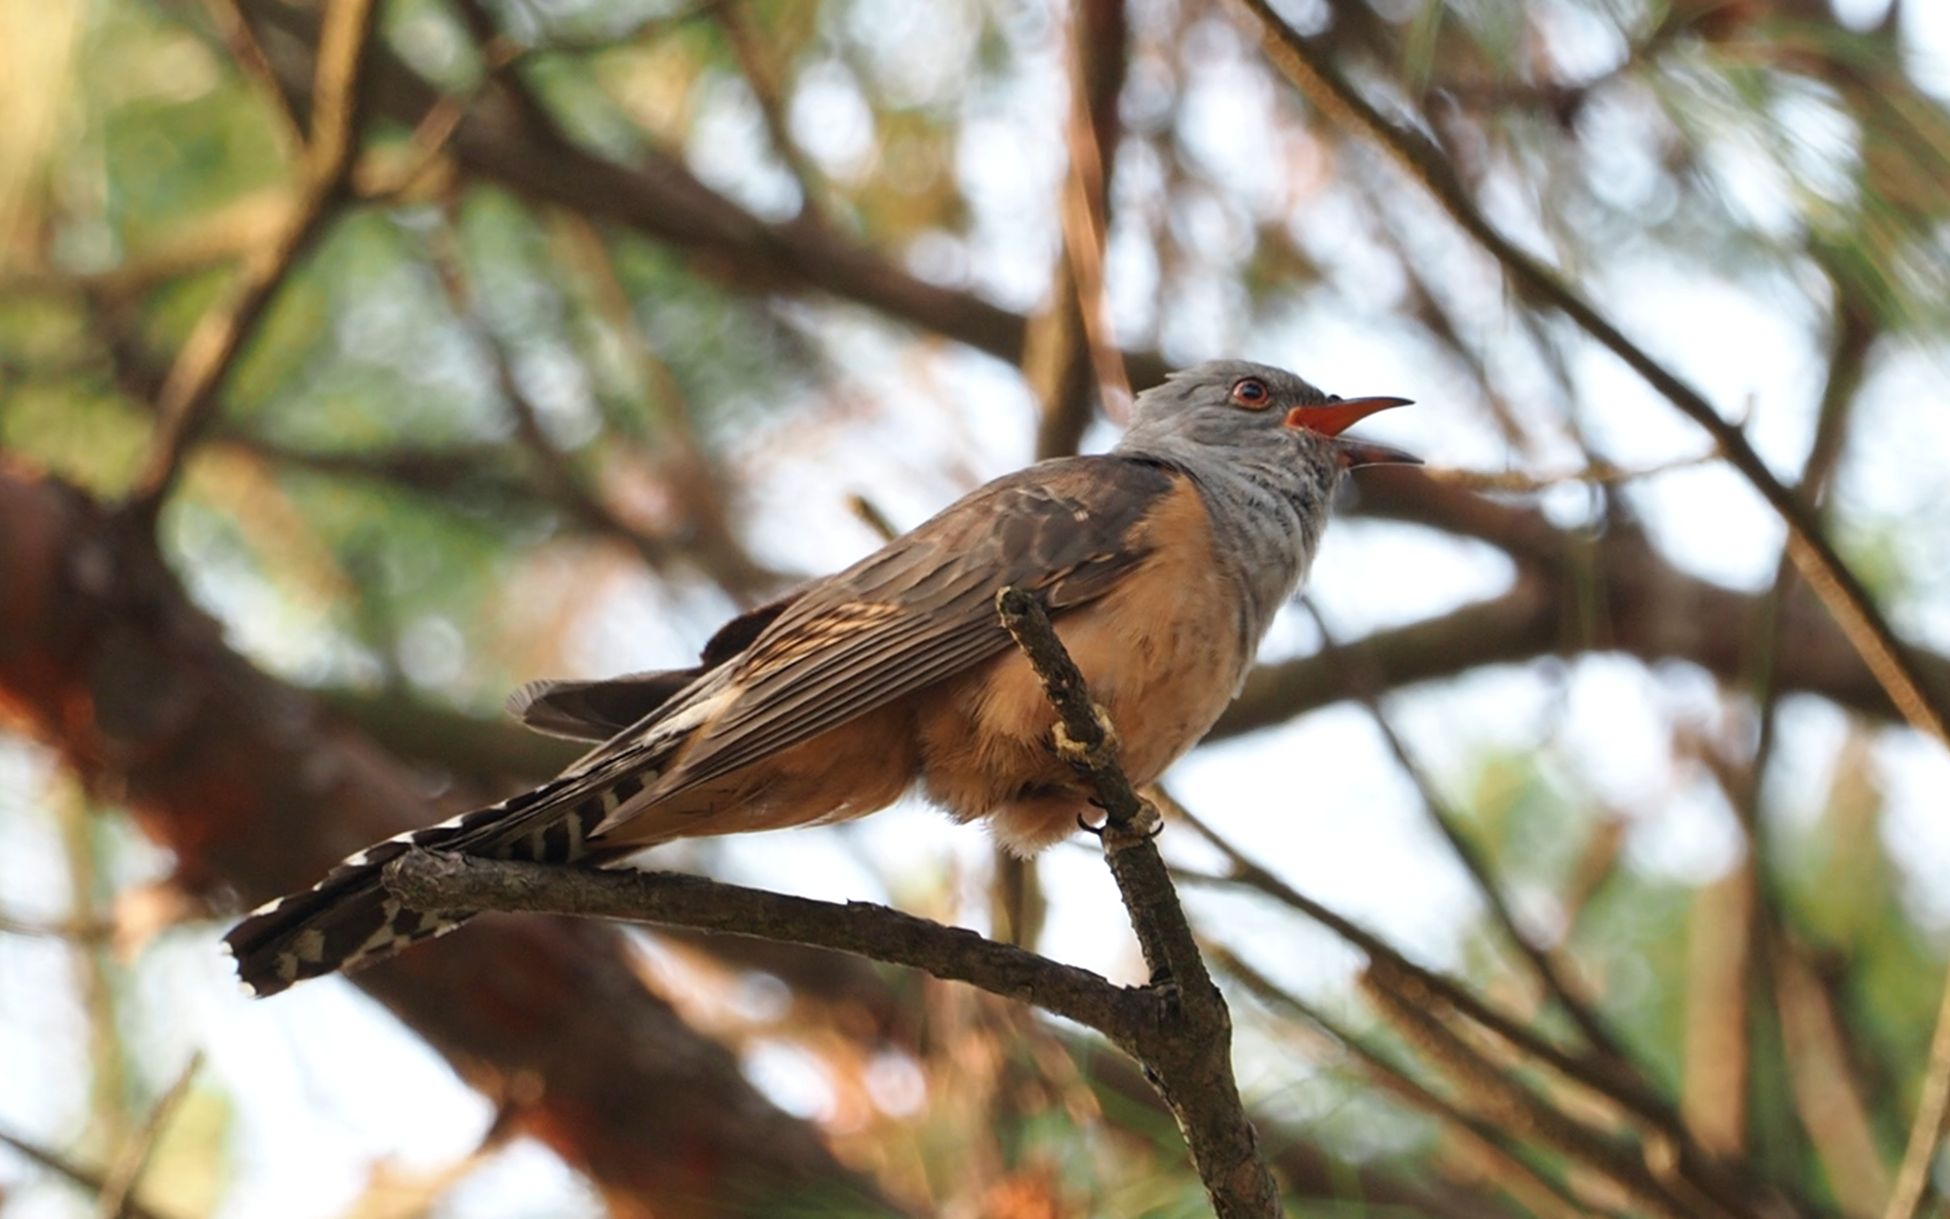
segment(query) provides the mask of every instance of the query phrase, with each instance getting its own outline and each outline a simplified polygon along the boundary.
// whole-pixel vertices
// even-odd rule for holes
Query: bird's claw
[[[1107,762],[1117,752],[1119,740],[1113,723],[1106,709],[1093,701],[1091,707],[1099,738],[1094,744],[1076,738],[1060,718],[1052,727],[1052,746],[1059,757],[1074,766],[1093,767]]]
[[[1120,822],[1109,816],[1109,809],[1101,799],[1093,796],[1087,798],[1088,803],[1106,813],[1104,820],[1093,824],[1081,813],[1076,818],[1079,828],[1093,835],[1109,850],[1117,850],[1141,841],[1148,842],[1156,839],[1164,830],[1164,820],[1155,806],[1150,800],[1141,800],[1137,812],[1129,821]]]

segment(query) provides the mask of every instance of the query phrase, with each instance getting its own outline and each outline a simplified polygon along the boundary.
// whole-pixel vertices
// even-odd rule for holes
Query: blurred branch
[[[239,282],[225,302],[206,311],[185,343],[160,392],[160,419],[130,494],[129,509],[139,517],[152,518],[176,479],[186,454],[209,426],[220,405],[220,393],[241,352],[287,278],[323,232],[332,214],[346,196],[363,116],[364,75],[379,0],[332,0],[326,10],[314,72],[311,118],[302,169],[304,181],[300,200],[278,238],[248,255]]]
[[[732,528],[732,515],[723,471],[714,463],[699,436],[692,408],[675,376],[650,343],[636,319],[634,307],[603,238],[585,216],[570,210],[556,211],[551,228],[565,261],[580,275],[594,312],[629,354],[640,382],[638,389],[648,400],[659,427],[656,438],[660,450],[667,450],[671,459],[663,465],[685,514],[685,524],[691,535],[687,550],[735,598],[746,601],[775,593],[787,577],[756,562]]]
[[[60,1154],[4,1131],[0,1131],[0,1145],[5,1145],[30,1162],[56,1174],[78,1188],[98,1197],[102,1195],[106,1186],[106,1178],[104,1174],[81,1167]],[[129,1197],[121,1213],[129,1219],[172,1219],[167,1215]]]
[[[233,891],[247,904],[301,887],[351,850],[426,819],[425,777],[295,689],[258,672],[225,644],[222,629],[192,604],[157,552],[153,532],[64,485],[0,460],[0,568],[9,576],[0,595],[0,714],[53,747],[87,784],[111,785],[146,834],[175,852],[178,877],[201,892]],[[723,1048],[696,1033],[644,985],[634,954],[615,932],[590,923],[531,920],[490,925],[364,972],[354,981],[425,1038],[473,1088],[515,1101],[515,1128],[541,1140],[590,1177],[617,1219],[731,1219],[783,1196],[829,1198],[863,1215],[898,1210],[870,1179],[838,1163],[815,1128],[778,1110],[748,1083]]]
[[[680,557],[681,550],[624,520],[597,494],[584,485],[583,478],[570,459],[549,436],[537,405],[521,384],[506,349],[480,316],[452,227],[444,225],[428,235],[428,248],[437,278],[457,319],[478,343],[514,420],[515,435],[532,460],[549,499],[594,533],[620,541],[636,553],[652,570],[664,570]]]
[[[1098,400],[1113,421],[1126,422],[1131,404],[1131,387],[1111,326],[1105,278],[1105,248],[1108,231],[1108,178],[1117,135],[1116,106],[1118,91],[1125,74],[1124,49],[1127,34],[1123,0],[1072,0],[1073,13],[1065,48],[1069,67],[1069,98],[1066,134],[1069,162],[1062,184],[1059,211],[1068,267],[1081,320],[1082,345],[1092,371]]]
[[[1748,1132],[1754,1052],[1752,1039],[1753,1003],[1758,993],[1754,869],[1745,861],[1697,891],[1688,913],[1680,1090],[1681,1117],[1700,1143],[1712,1152],[1729,1157],[1745,1154],[1750,1146]]]
[[[1716,451],[1639,467],[1622,467],[1599,459],[1580,469],[1557,474],[1533,474],[1521,471],[1476,471],[1450,467],[1432,466],[1423,468],[1422,476],[1440,483],[1482,493],[1533,494],[1555,487],[1573,483],[1593,485],[1616,485],[1653,478],[1669,473],[1707,465],[1720,458]]]
[[[1735,423],[1723,418],[1701,394],[1637,346],[1568,283],[1499,232],[1474,205],[1439,150],[1418,135],[1387,120],[1344,80],[1318,49],[1291,29],[1265,0],[1239,0],[1261,22],[1266,56],[1325,116],[1378,142],[1478,243],[1495,256],[1524,295],[1550,303],[1618,357],[1711,436],[1729,463],[1766,499],[1787,526],[1795,562],[1903,716],[1914,727],[1950,747],[1950,720],[1864,586],[1832,547],[1808,503],[1774,476]]]
[[[1902,1161],[1882,1215],[1884,1219],[1917,1219],[1930,1186],[1931,1172],[1950,1121],[1950,979],[1946,980],[1916,1112]]]
[[[120,997],[113,975],[109,936],[75,943],[75,950],[68,954],[74,982],[74,997],[84,1019],[87,1051],[87,1085],[91,1141],[100,1146],[118,1147],[125,1141],[130,1123],[128,1047],[124,1043],[118,1010]],[[81,786],[64,777],[51,792],[69,893],[69,918],[77,927],[105,922],[100,908],[103,867],[89,800]]]
[[[112,922],[67,920],[52,922],[22,919],[0,914],[0,934],[59,939],[82,944],[107,942],[115,931]]]
[[[1015,364],[1021,361],[1026,323],[1022,316],[972,295],[921,281],[866,246],[810,217],[769,225],[727,197],[706,187],[674,156],[649,149],[626,167],[573,144],[540,137],[484,107],[473,107],[462,118],[453,134],[451,149],[464,170],[500,182],[518,194],[564,206],[593,220],[615,223],[683,250],[694,269],[751,291],[831,295],[875,308],[910,324],[974,346]],[[243,0],[288,91],[305,75],[318,34],[312,17],[271,0]],[[412,125],[440,101],[435,90],[384,47],[373,50],[372,95],[375,110]],[[1155,353],[1126,353],[1133,383],[1147,385],[1162,379],[1165,364]]]
[[[1748,631],[1749,651],[1743,661],[1756,732],[1752,758],[1737,776],[1730,767],[1715,771],[1746,838],[1745,855],[1704,901],[1736,901],[1737,909],[1720,912],[1737,925],[1713,932],[1729,950],[1717,965],[1722,975],[1701,981],[1712,993],[1701,998],[1700,1020],[1719,1023],[1713,1071],[1724,1087],[1718,1100],[1700,1088],[1696,1105],[1705,1120],[1720,1120],[1731,1149],[1744,1149],[1753,1078],[1753,1020],[1771,992],[1798,1120],[1824,1162],[1832,1188],[1852,1214],[1869,1214],[1890,1188],[1873,1141],[1846,1121],[1849,1100],[1861,1103],[1849,1074],[1849,1046],[1824,1056],[1842,1033],[1829,1022],[1833,1013],[1787,928],[1781,895],[1773,876],[1762,799],[1778,739],[1784,607],[1797,585],[1791,555],[1783,549],[1768,593],[1756,604]],[[1840,458],[1877,329],[1831,266],[1833,337],[1812,440],[1796,490],[1826,518],[1826,490]],[[1709,744],[1704,756],[1718,757]]]
[[[1060,221],[1063,243],[1052,265],[1047,301],[1027,322],[1019,364],[1042,409],[1035,451],[1039,459],[1074,454],[1100,400],[1107,404],[1106,387],[1130,388],[1120,360],[1099,348],[1111,340],[1103,295],[1102,242],[1109,225],[1107,163],[1112,161],[1121,136],[1117,103],[1128,69],[1129,27],[1123,0],[1071,0],[1061,41],[1069,90],[1063,128],[1068,160],[1054,210]]]
[[[1404,993],[1389,976],[1389,966],[1372,961],[1361,979],[1361,989],[1388,1022],[1421,1055],[1450,1078],[1454,1090],[1463,1095],[1493,1128],[1519,1134],[1602,1175],[1629,1197],[1634,1211],[1678,1219],[1691,1215],[1754,1214],[1742,1206],[1722,1209],[1693,1192],[1669,1158],[1591,1129],[1484,1057],[1440,1018],[1440,1013],[1416,1001],[1413,987]],[[1655,1163],[1666,1171],[1655,1176]]]
[[[172,1084],[158,1097],[145,1121],[120,1152],[105,1177],[97,1199],[97,1213],[100,1219],[124,1219],[131,1214],[132,1195],[166,1123],[186,1095],[203,1059],[201,1050],[192,1054]]]
[[[515,61],[520,50],[501,34],[482,0],[454,0],[456,9],[481,58],[487,77],[509,104],[517,120],[528,136],[551,145],[565,142],[564,133],[552,114],[523,79]]]
[[[254,32],[235,0],[203,0],[203,6],[234,61],[247,78],[259,88],[278,115],[294,146],[302,150],[306,137],[304,120],[291,103]]]
[[[801,192],[803,215],[830,221],[826,198],[828,186],[824,177],[792,136],[776,70],[754,23],[748,0],[726,0],[713,6],[709,12],[728,42],[756,102],[770,143]]]
[[[1584,996],[1576,991],[1557,952],[1534,937],[1519,922],[1487,857],[1462,831],[1459,815],[1437,791],[1435,784],[1411,754],[1383,708],[1373,674],[1362,653],[1341,648],[1311,599],[1305,602],[1323,638],[1322,653],[1342,668],[1346,685],[1365,708],[1399,767],[1416,789],[1426,814],[1472,881],[1502,935],[1524,957],[1546,991],[1579,1030],[1589,1045],[1641,1080],[1644,1075]]]
[[[1365,928],[1286,884],[1157,788],[1152,795],[1226,857],[1229,871],[1220,876],[1173,869],[1184,882],[1239,885],[1260,892],[1334,932],[1369,958],[1369,973],[1407,1008],[1437,1014],[1451,1010],[1516,1051],[1648,1127],[1648,1146],[1657,1145],[1679,1179],[1732,1214],[1747,1214],[1778,1195],[1772,1184],[1751,1179],[1744,1166],[1720,1160],[1694,1143],[1669,1101],[1642,1079],[1621,1071],[1617,1062],[1575,1054],[1538,1034],[1452,978],[1417,965]],[[1816,1213],[1814,1209],[1796,1201],[1802,1213]]]
[[[1537,510],[1515,507],[1428,482],[1409,488],[1377,472],[1361,488],[1360,510],[1371,517],[1412,522],[1492,543],[1519,563],[1517,581],[1507,593],[1405,626],[1377,631],[1362,645],[1382,689],[1450,676],[1488,664],[1564,654],[1614,650],[1647,660],[1684,659],[1731,683],[1746,680],[1757,599],[1687,575],[1664,560],[1641,531],[1624,520],[1589,538],[1558,530]],[[1832,620],[1805,590],[1796,589],[1781,606],[1779,681],[1785,689],[1818,694],[1848,709],[1884,719],[1897,713],[1888,695]],[[1219,738],[1265,727],[1349,696],[1333,665],[1320,655],[1259,666],[1213,732]],[[1950,657],[1918,649],[1911,660],[1934,688],[1950,691]],[[1595,619],[1603,630],[1573,630]]]
[[[1223,948],[1212,948],[1214,966],[1234,978],[1264,1006],[1287,1013],[1312,1026],[1354,1060],[1368,1080],[1398,1100],[1445,1123],[1463,1139],[1480,1169],[1526,1208],[1538,1214],[1555,1217],[1587,1216],[1594,1210],[1572,1195],[1563,1183],[1547,1175],[1523,1156],[1507,1134],[1441,1097],[1400,1067],[1366,1039],[1358,1036],[1315,1006],[1277,984],[1237,955]]]
[[[1861,1219],[1876,1215],[1891,1194],[1891,1178],[1878,1147],[1865,1097],[1854,1079],[1841,1017],[1807,959],[1783,938],[1782,951],[1773,954],[1772,963],[1785,1063],[1796,1111],[1822,1165],[1823,1173],[1843,1213]]]
[[[659,38],[695,21],[712,16],[717,10],[736,0],[696,0],[689,7],[644,18],[628,28],[614,33],[581,36],[556,34],[544,37],[534,45],[522,48],[517,57],[546,54],[583,54],[608,50],[638,42]]]

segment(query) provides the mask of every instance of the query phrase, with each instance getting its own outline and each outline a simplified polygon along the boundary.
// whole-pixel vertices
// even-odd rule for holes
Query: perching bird
[[[376,959],[455,928],[467,916],[405,909],[380,883],[383,866],[412,847],[559,864],[606,864],[670,839],[841,821],[879,810],[914,786],[960,821],[987,818],[997,840],[1030,854],[1072,831],[1087,797],[1072,769],[1051,751],[1054,711],[997,617],[995,595],[1012,584],[1037,594],[1119,736],[1121,762],[1133,784],[1147,784],[1202,737],[1237,693],[1264,631],[1305,574],[1322,533],[1332,492],[1350,467],[1418,460],[1397,450],[1340,435],[1358,419],[1406,401],[1385,396],[1342,401],[1275,367],[1219,360],[1182,372],[1136,398],[1130,430],[1110,454],[1046,461],[989,483],[854,565],[731,621],[707,644],[697,667],[600,681],[533,683],[515,694],[510,707],[534,729],[601,743],[554,780],[511,799],[375,845],[339,865],[314,887],[259,908],[225,937],[243,980],[258,995]]]

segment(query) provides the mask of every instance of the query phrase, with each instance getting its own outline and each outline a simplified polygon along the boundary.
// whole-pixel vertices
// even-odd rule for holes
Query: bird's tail
[[[446,822],[383,841],[341,862],[312,888],[274,900],[253,912],[224,937],[244,985],[257,996],[274,994],[301,980],[367,964],[458,928],[472,912],[424,912],[405,907],[381,882],[385,866],[410,849],[433,849],[499,859],[562,864],[589,862],[596,854],[613,855],[590,842],[599,825],[640,794],[656,774],[639,760],[637,767],[617,768],[605,777],[577,772],[501,803],[474,810]]]

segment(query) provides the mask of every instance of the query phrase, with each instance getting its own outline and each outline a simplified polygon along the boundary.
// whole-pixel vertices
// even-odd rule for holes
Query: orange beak
[[[1285,421],[1287,427],[1302,428],[1333,439],[1358,421],[1380,411],[1411,404],[1409,399],[1379,396],[1332,402],[1289,409]],[[1337,442],[1343,465],[1349,468],[1380,464],[1422,464],[1421,458],[1387,445],[1345,437]]]

